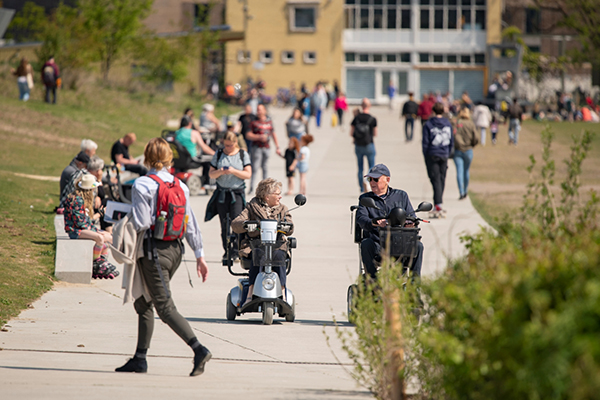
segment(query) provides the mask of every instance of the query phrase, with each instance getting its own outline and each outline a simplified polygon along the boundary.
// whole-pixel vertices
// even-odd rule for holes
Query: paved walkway
[[[135,349],[137,318],[131,304],[123,305],[119,279],[111,281],[95,281],[90,285],[56,284],[54,288],[6,326],[7,332],[0,332],[0,386],[3,398],[44,399],[162,399],[167,398],[246,399],[327,399],[371,398],[369,392],[357,386],[347,372],[349,361],[341,349],[332,321],[334,317],[341,322],[341,330],[353,329],[345,321],[347,287],[355,280],[358,271],[357,248],[352,239],[349,206],[356,203],[358,192],[355,155],[347,131],[329,127],[330,113],[325,113],[326,127],[312,130],[316,139],[312,145],[306,206],[293,212],[299,248],[294,252],[294,267],[288,282],[297,299],[297,320],[291,324],[277,318],[272,326],[262,326],[259,314],[247,314],[230,323],[225,318],[225,297],[236,281],[219,262],[221,252],[218,220],[201,224],[210,272],[208,281],[204,284],[192,274],[194,288],[190,287],[185,265],[181,266],[172,283],[175,301],[182,314],[187,317],[201,342],[211,349],[214,355],[203,376],[190,379],[191,351],[165,324],[157,322],[149,355],[149,373],[144,375],[117,374],[112,371],[125,362]],[[378,118],[380,136],[376,139],[377,161],[386,163],[392,172],[392,186],[407,190],[414,206],[423,200],[432,201],[432,188],[427,178],[418,140],[405,144],[396,112],[375,108],[372,113]],[[458,238],[462,232],[474,232],[484,223],[468,200],[459,202],[453,163],[448,170],[445,203],[449,217],[421,225],[425,252],[423,272],[428,277],[444,269],[447,255],[455,257],[465,252]],[[281,144],[286,145],[284,123],[292,110],[272,109]],[[284,181],[284,160],[273,155],[269,162],[271,176]],[[196,215],[202,219],[208,198],[201,196],[192,199]],[[194,275],[194,262],[187,251],[188,267]],[[286,197],[283,201],[291,207],[293,197]]]

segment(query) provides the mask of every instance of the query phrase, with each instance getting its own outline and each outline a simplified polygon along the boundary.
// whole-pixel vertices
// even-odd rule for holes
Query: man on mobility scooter
[[[365,177],[368,179],[372,191],[361,195],[359,199],[360,203],[356,215],[356,222],[363,231],[363,238],[360,244],[360,251],[362,262],[366,271],[374,281],[377,276],[377,265],[381,259],[381,248],[380,229],[389,226],[388,216],[394,208],[402,208],[408,217],[417,217],[408,196],[405,191],[389,187],[391,174],[388,168],[383,164],[376,164]],[[416,241],[416,253],[410,262],[409,268],[414,279],[420,277],[423,257],[423,243]],[[366,197],[371,198],[377,207],[365,207],[360,200]],[[415,227],[414,221],[408,220],[402,226],[407,227]]]

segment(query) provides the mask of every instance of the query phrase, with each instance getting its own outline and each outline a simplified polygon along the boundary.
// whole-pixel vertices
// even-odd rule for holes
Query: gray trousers
[[[253,145],[250,152],[252,168],[252,174],[250,182],[250,192],[255,188],[255,179],[258,174],[258,168],[260,164],[262,171],[262,181],[268,177],[268,162],[270,154],[270,148],[263,148]]]
[[[154,329],[154,319],[153,307],[155,308],[160,318],[164,322],[188,344],[195,336],[187,320],[178,312],[171,296],[168,297],[155,264],[153,260],[148,258],[147,241],[144,242],[144,258],[138,259],[138,267],[150,293],[152,300],[149,302],[142,296],[135,301],[134,307],[138,315],[138,349],[148,349]],[[182,257],[181,245],[179,241],[163,241],[155,240],[161,268],[166,286],[170,293],[170,281],[181,263]]]

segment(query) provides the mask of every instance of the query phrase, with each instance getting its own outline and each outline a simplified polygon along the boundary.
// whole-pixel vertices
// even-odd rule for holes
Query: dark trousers
[[[273,271],[277,273],[279,277],[282,287],[286,287],[286,270],[285,266],[286,252],[282,250],[275,250],[273,253],[273,264],[281,266],[272,266]],[[262,267],[254,264],[254,257],[251,257],[252,262],[251,267],[249,271],[249,284],[252,285],[254,284],[259,273]],[[256,249],[252,251],[254,252],[260,249]]]
[[[338,124],[341,125],[342,125],[343,120],[344,110],[340,108],[340,109],[335,110],[337,111],[338,119]]]
[[[227,215],[229,215],[229,220],[230,222],[242,212],[244,207],[244,198],[242,193],[237,193],[226,191],[228,192],[223,192],[223,200],[222,204],[219,197],[216,204],[221,226],[221,232],[222,244],[224,251],[227,251],[228,238],[227,223]],[[237,239],[234,248],[234,254],[237,254]],[[232,204],[232,194],[235,198],[235,202]]]
[[[140,176],[144,176],[148,173],[148,169],[142,165],[140,164],[124,164],[125,171],[126,170],[135,173],[139,174]]]
[[[50,103],[50,96],[52,93],[52,103],[55,104],[56,102],[56,91],[57,87],[55,86],[46,86],[45,102],[48,103]]]
[[[376,279],[377,268],[376,259],[379,259],[381,248],[379,243],[370,238],[362,240],[360,244],[361,254],[362,261],[366,271],[373,279]],[[417,253],[409,268],[412,271],[413,277],[420,277],[421,273],[424,246],[419,240],[417,243]],[[404,265],[407,265],[408,259],[402,261]]]
[[[188,322],[177,310],[172,297],[165,292],[165,287],[170,291],[170,281],[180,265],[182,257],[181,241],[155,241],[164,280],[164,286],[153,259],[148,259],[148,244],[147,239],[144,244],[144,257],[138,260],[138,266],[151,297],[150,303],[142,296],[135,301],[134,307],[138,316],[138,338],[137,349],[149,349],[154,327],[154,318],[153,307],[155,308],[160,318],[164,322],[188,344],[195,336]]]
[[[411,141],[413,139],[414,127],[414,118],[410,117],[406,117],[405,126],[405,136],[407,141]]]
[[[443,202],[443,194],[445,186],[445,182],[447,169],[447,163],[448,159],[446,158],[435,156],[425,156],[425,160],[428,174],[430,181],[433,187],[434,197],[433,195],[434,205],[441,205]]]

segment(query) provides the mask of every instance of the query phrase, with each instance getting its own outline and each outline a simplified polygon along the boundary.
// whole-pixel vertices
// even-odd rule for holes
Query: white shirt
[[[156,203],[158,187],[158,183],[146,175],[135,180],[132,190],[133,222],[138,232],[149,229],[154,223],[156,215]],[[196,259],[204,256],[203,246],[201,234],[196,218],[190,206],[189,197],[189,188],[180,180],[180,184],[184,192],[186,201],[186,216],[188,216],[188,222],[185,236],[188,243],[194,252]],[[159,171],[152,169],[148,172],[148,175],[156,175],[165,182],[173,182],[174,178],[165,168]]]

